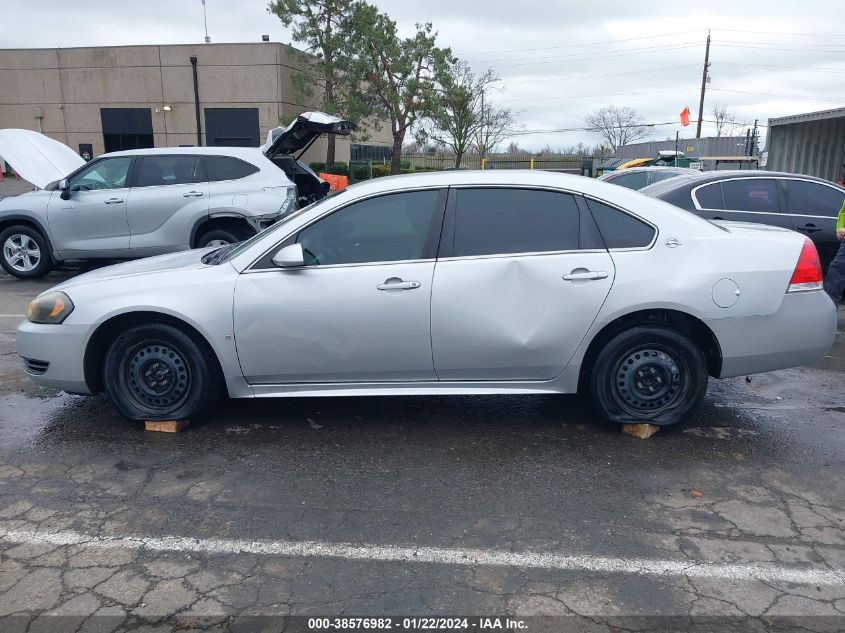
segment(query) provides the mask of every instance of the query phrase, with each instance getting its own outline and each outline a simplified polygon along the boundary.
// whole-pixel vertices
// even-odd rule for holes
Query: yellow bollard
[[[481,168],[483,171],[486,167],[486,158],[482,158],[481,161]]]
[[[533,170],[534,168],[534,158],[531,158],[530,161],[530,169]]]

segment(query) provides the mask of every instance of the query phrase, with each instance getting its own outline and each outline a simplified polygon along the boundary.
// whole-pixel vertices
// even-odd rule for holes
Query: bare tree
[[[438,86],[428,119],[417,131],[418,142],[429,139],[439,146],[451,151],[455,156],[455,168],[460,167],[462,158],[470,147],[482,122],[482,95],[487,88],[499,78],[491,69],[480,75],[474,74],[467,63],[455,60],[444,68],[438,79]]]
[[[600,135],[614,151],[619,147],[628,143],[645,138],[648,134],[648,127],[642,124],[642,118],[640,114],[631,108],[626,106],[621,108],[611,105],[602,108],[588,115],[585,120],[590,131]]]
[[[502,108],[490,103],[484,103],[481,108],[478,128],[475,133],[473,147],[483,160],[489,152],[493,151],[497,145],[521,127],[517,122],[515,113],[510,108]]]
[[[724,135],[728,136],[732,133],[736,126],[735,117],[735,113],[727,113],[727,105],[716,103],[712,107],[712,113],[714,117],[714,121],[716,126],[716,136],[720,137]]]

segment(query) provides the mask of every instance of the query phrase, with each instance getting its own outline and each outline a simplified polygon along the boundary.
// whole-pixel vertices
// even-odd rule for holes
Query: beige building
[[[293,86],[292,77],[298,67],[295,50],[280,43],[261,42],[237,44],[206,44],[44,49],[0,49],[0,128],[20,128],[37,130],[64,143],[81,154],[147,147],[205,145],[257,146],[265,142],[268,130],[304,111],[315,109],[314,104],[303,103]],[[336,161],[390,156],[390,132],[383,130],[370,134],[365,143],[356,143],[354,139],[337,139]],[[325,160],[325,142],[323,137],[305,155],[307,161]],[[198,96],[195,100],[195,77]]]

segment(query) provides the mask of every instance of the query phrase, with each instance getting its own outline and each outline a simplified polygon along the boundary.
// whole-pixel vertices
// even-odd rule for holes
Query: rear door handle
[[[808,223],[798,227],[798,229],[807,233],[812,233],[817,232],[823,230],[812,223]]]
[[[562,279],[568,281],[583,280],[595,280],[604,279],[609,276],[607,272],[603,271],[585,271],[583,272],[574,272],[563,275]]]
[[[111,199],[107,199],[103,202],[106,204],[119,204],[124,202],[124,199],[116,198],[109,198]]]
[[[377,289],[381,291],[408,290],[415,289],[420,287],[420,282],[416,281],[401,281],[387,282],[377,285]]]
[[[195,191],[188,191],[190,192],[183,193],[183,197],[199,197],[204,195],[203,192]]]

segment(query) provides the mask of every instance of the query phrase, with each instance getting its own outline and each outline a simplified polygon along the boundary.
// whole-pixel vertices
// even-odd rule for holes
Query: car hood
[[[290,124],[286,128],[279,127],[269,130],[266,143],[262,148],[268,158],[292,153],[305,149],[317,138],[323,134],[349,135],[354,127],[351,122],[320,112],[306,112],[301,114]]]
[[[119,278],[166,272],[182,269],[188,269],[203,268],[209,266],[202,263],[201,257],[215,248],[206,248],[167,254],[126,262],[104,267],[72,278],[55,287],[54,290],[61,290],[84,284]]]
[[[0,154],[23,179],[42,189],[51,182],[62,179],[83,165],[85,161],[67,145],[32,130],[18,129],[0,129]]]

